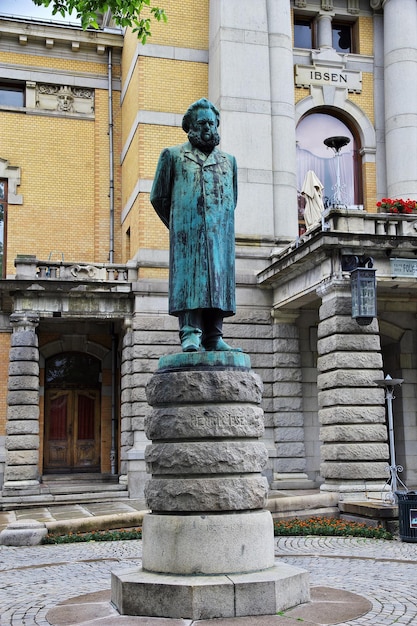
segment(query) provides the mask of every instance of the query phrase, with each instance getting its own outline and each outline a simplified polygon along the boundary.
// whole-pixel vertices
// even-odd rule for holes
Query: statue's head
[[[190,105],[183,118],[182,125],[183,130],[187,133],[189,140],[191,144],[207,154],[211,152],[220,142],[220,137],[217,131],[220,121],[220,115],[218,109],[208,100],[203,98]]]

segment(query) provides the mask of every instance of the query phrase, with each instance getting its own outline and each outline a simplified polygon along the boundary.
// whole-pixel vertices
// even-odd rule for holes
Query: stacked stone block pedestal
[[[272,516],[264,509],[268,485],[261,472],[267,461],[266,446],[259,440],[263,433],[262,382],[250,369],[249,356],[239,352],[180,354],[161,358],[158,370],[147,386],[148,403],[153,407],[146,421],[146,434],[152,441],[146,452],[147,467],[152,476],[145,489],[148,506],[153,512],[144,517],[142,569],[112,576],[112,600],[121,614],[196,619],[271,614],[309,600],[308,573],[288,565],[275,565]]]
[[[388,461],[389,455],[383,390],[377,387],[376,380],[384,379],[377,319],[367,326],[359,326],[351,316],[351,301],[350,286],[348,282],[334,280],[321,289],[322,301],[318,331],[318,390],[321,450],[321,474],[325,481],[320,490],[339,492],[342,499],[357,500],[380,494],[388,477]]]
[[[10,319],[13,329],[9,360],[8,399],[6,441],[6,458],[3,491],[3,496],[19,494],[19,495],[39,493],[39,358],[38,339],[35,331],[39,321],[37,314],[23,313],[13,313]]]

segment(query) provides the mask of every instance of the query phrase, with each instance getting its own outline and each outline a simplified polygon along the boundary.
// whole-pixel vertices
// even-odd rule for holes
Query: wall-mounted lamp
[[[373,259],[369,257],[349,256],[342,256],[342,270],[350,272],[351,284],[352,308],[352,318],[357,320],[358,325],[365,326],[370,324],[377,313],[376,282],[376,269],[373,268]]]

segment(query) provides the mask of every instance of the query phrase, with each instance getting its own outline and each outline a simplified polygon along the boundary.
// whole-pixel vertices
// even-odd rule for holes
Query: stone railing
[[[135,263],[119,264],[110,263],[96,264],[82,262],[78,263],[51,260],[45,261],[38,260],[34,255],[18,255],[15,260],[16,274],[15,278],[18,280],[49,280],[114,282],[123,283],[131,282],[137,279],[137,268]]]
[[[307,242],[321,232],[332,232],[356,234],[377,235],[386,235],[396,237],[406,236],[417,237],[417,213],[409,214],[369,213],[362,210],[341,208],[332,208],[324,213],[324,219],[311,227],[303,234],[295,239],[285,250],[294,249]],[[272,256],[279,256],[285,251],[282,250]]]

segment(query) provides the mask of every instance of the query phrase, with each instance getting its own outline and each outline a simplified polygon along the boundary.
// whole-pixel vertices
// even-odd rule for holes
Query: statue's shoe
[[[231,351],[242,352],[241,348],[236,348],[232,347],[225,342],[222,338],[217,338],[214,342],[206,343],[204,346],[207,351]]]

